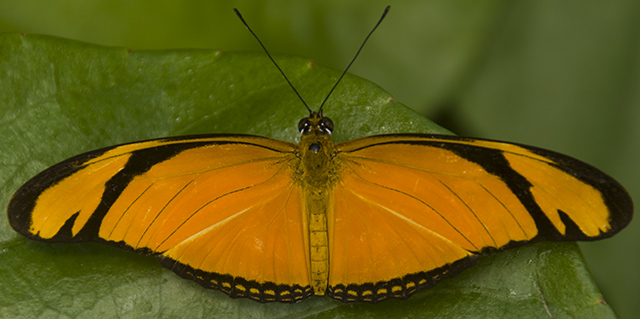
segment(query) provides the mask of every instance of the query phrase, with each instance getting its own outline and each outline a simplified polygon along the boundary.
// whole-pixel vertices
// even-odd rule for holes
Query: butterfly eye
[[[298,129],[300,133],[304,134],[308,132],[309,131],[310,123],[308,119],[309,118],[304,118],[300,120],[298,124]]]
[[[322,132],[329,135],[332,133],[334,126],[334,125],[331,119],[326,117],[323,117],[319,123],[319,127]]]

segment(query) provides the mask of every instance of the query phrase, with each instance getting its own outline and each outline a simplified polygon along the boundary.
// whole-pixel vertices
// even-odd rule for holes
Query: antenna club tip
[[[241,21],[245,21],[244,20],[240,12],[237,8],[233,8],[233,10],[238,17],[239,17]]]

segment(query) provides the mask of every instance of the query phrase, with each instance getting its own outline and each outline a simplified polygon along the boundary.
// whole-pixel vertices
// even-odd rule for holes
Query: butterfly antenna
[[[237,8],[234,8],[233,10],[241,21],[250,32],[255,38],[258,42],[266,54],[273,63],[296,94],[307,109],[311,115],[313,113],[312,111],[299,93],[290,81],[286,75],[276,62],[272,57],[267,49],[258,37],[246,22]]]
[[[322,109],[324,105],[327,101],[337,86],[345,75],[360,53],[368,40],[373,33],[381,23],[389,11],[391,6],[387,6],[384,11],[380,19],[369,33],[357,51],[355,55],[351,61],[345,69],[335,84],[331,89],[322,103],[319,108],[318,113],[322,115]]]

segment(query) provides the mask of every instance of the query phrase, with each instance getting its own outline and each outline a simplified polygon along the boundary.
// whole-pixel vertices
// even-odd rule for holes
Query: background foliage
[[[210,48],[229,50],[257,50],[257,45],[231,12],[231,7],[238,7],[272,51],[311,57],[319,64],[339,68],[344,66],[387,3],[393,5],[390,15],[354,67],[353,72],[378,84],[393,94],[395,99],[420,111],[458,134],[486,137],[532,144],[575,156],[602,169],[621,181],[638,202],[640,149],[636,143],[640,136],[639,45],[640,3],[632,0],[608,1],[424,1],[194,1],[47,1],[23,1],[0,1],[0,31],[50,34],[94,43],[139,49]],[[637,296],[640,285],[640,251],[635,247],[640,240],[637,218],[627,230],[610,240],[582,245],[589,265],[607,300],[623,318],[632,318],[640,312]]]

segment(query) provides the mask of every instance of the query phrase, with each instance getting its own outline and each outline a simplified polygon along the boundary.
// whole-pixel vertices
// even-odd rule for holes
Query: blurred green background
[[[350,71],[381,85],[397,99],[458,134],[506,140],[539,146],[571,155],[602,169],[619,180],[638,202],[640,189],[640,144],[640,53],[640,2],[635,0],[599,1],[365,1],[197,1],[163,1],[0,0],[0,32],[18,32],[47,34],[99,44],[140,49],[210,48],[226,50],[260,50],[255,41],[232,13],[233,6],[239,8],[270,51],[314,58],[318,64],[340,69],[345,66],[386,5],[392,5],[390,14]],[[622,318],[636,318],[640,313],[640,222],[637,218],[626,230],[613,239],[581,245],[588,263],[606,299]]]

